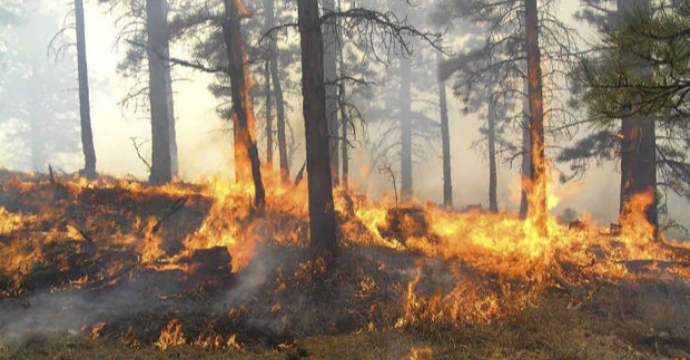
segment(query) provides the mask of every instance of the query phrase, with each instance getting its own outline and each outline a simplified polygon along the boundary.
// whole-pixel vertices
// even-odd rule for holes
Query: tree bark
[[[526,44],[528,68],[529,92],[531,124],[531,187],[529,217],[533,222],[537,232],[543,236],[547,236],[547,196],[546,192],[547,182],[544,133],[544,118],[542,82],[541,57],[539,43],[539,24],[537,4],[537,0],[525,0],[526,32]]]
[[[290,175],[286,136],[286,123],[284,99],[278,65],[278,59],[277,46],[275,34],[269,39],[270,63],[270,70],[272,78],[272,82],[276,103],[276,125],[278,145],[279,158],[282,182],[285,184],[289,183]],[[274,0],[265,0],[266,28],[273,28],[275,25]]]
[[[255,191],[255,206],[260,209],[264,207],[265,201],[265,191],[262,180],[259,153],[250,128],[254,121],[253,105],[249,93],[251,82],[248,70],[245,66],[246,52],[240,24],[240,15],[247,11],[240,2],[240,0],[224,0],[225,12],[225,21],[223,25],[223,31],[229,63],[228,71],[231,81],[231,96],[236,120],[237,138],[243,146],[249,160]]]
[[[324,76],[326,95],[326,112],[329,129],[329,139],[330,159],[333,183],[337,185],[339,183],[338,134],[337,98],[335,81],[337,77],[337,58],[336,54],[337,48],[337,41],[336,34],[337,24],[336,19],[332,18],[323,24],[324,50]],[[323,11],[324,15],[335,11],[335,4],[334,0],[323,0]]]
[[[489,212],[498,213],[497,196],[497,179],[496,156],[495,146],[496,134],[495,126],[496,116],[496,110],[493,97],[489,93],[488,106],[488,141],[489,163],[489,169],[490,173],[489,182]]]
[[[161,0],[161,4],[163,7],[163,16],[165,20],[164,26],[165,28],[166,40],[163,49],[163,60],[165,69],[166,95],[168,118],[169,126],[171,162],[171,171],[174,176],[177,176],[179,172],[178,151],[176,139],[176,122],[174,108],[172,81],[171,68],[168,60],[170,56],[168,36],[169,31],[168,18],[169,5],[167,0]]]
[[[531,144],[530,121],[531,121],[530,110],[530,105],[529,98],[525,98],[523,102],[523,119],[521,129],[522,127],[522,149],[523,151],[521,169],[521,193],[520,214],[520,218],[524,220],[526,218],[529,207],[528,193],[531,176],[531,157],[530,152]],[[529,83],[526,78],[524,81],[524,93],[529,94]],[[525,63],[525,69],[527,68]]]
[[[653,235],[655,239],[659,239],[658,209],[656,199],[657,191],[656,187],[657,179],[656,146],[655,121],[638,117],[622,118],[621,127],[621,179],[619,217],[621,220],[629,215],[631,209],[627,206],[635,197],[649,192],[653,200],[644,210],[644,215],[648,223],[653,226]],[[649,2],[645,0],[617,0],[618,10],[616,16],[621,19],[629,12],[634,10],[636,6],[646,6]]]
[[[265,71],[265,76],[266,86],[265,90],[266,104],[266,137],[267,135],[266,164],[271,168],[273,164],[273,128],[272,107],[271,84],[270,65],[271,64],[267,63]]]
[[[167,21],[163,15],[163,8],[161,0],[147,0],[146,4],[147,16],[148,55],[149,79],[149,94],[152,128],[152,149],[151,172],[149,179],[150,184],[159,185],[170,182],[172,177],[171,168],[170,135],[165,74],[165,62],[162,56],[166,48],[167,38],[165,31]]]
[[[336,228],[330,167],[329,136],[326,109],[326,99],[324,83],[324,45],[322,31],[320,25],[319,9],[317,0],[298,0],[298,24],[300,35],[302,71],[303,109],[305,127],[308,186],[311,249],[314,255],[325,259],[327,263],[338,254],[338,245],[336,239]]]
[[[78,76],[79,88],[81,135],[82,147],[85,159],[85,165],[83,172],[88,180],[93,180],[97,177],[96,166],[96,157],[91,125],[88,72],[86,53],[85,30],[84,9],[83,0],[75,0],[76,33],[77,43]]]
[[[347,130],[348,124],[348,119],[345,108],[342,104],[339,106],[341,117],[341,140],[342,162],[342,185],[346,190],[349,185],[349,163],[348,134]],[[338,44],[338,59],[341,79],[346,76],[346,70],[344,62],[344,58],[342,38],[342,30],[340,26],[337,26],[338,37],[342,40]],[[344,82],[339,85],[340,98],[343,99],[346,91]],[[341,1],[338,0],[338,11],[342,11]]]
[[[452,181],[451,164],[450,142],[449,127],[449,119],[447,105],[446,85],[445,81],[439,81],[439,97],[441,120],[443,163],[443,171],[444,205],[448,208],[452,208],[453,204]],[[441,52],[437,52],[437,62],[440,63],[443,61],[443,56]]]
[[[409,58],[402,58],[400,61],[401,77],[400,100],[401,142],[401,191],[402,201],[411,201],[413,194],[413,182],[412,143],[411,104],[411,63]]]
[[[630,209],[626,206],[634,197],[651,192],[653,202],[644,209],[645,218],[654,228],[654,237],[657,238],[659,234],[658,211],[656,201],[656,185],[657,181],[655,121],[637,118],[627,118],[622,120],[621,159],[621,189],[619,215],[622,219],[629,214]]]

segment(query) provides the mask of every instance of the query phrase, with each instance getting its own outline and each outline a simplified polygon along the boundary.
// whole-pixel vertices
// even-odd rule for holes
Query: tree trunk
[[[333,18],[324,23],[322,28],[324,40],[324,76],[326,95],[326,112],[329,129],[329,143],[332,178],[335,184],[339,184],[338,143],[338,133],[337,98],[335,81],[337,78],[337,40],[336,36],[337,32],[337,21]],[[324,15],[335,11],[335,4],[334,0],[323,0],[323,11]]]
[[[229,63],[228,71],[231,81],[231,96],[236,120],[237,138],[243,146],[245,152],[248,157],[251,168],[251,173],[255,190],[255,207],[262,209],[265,203],[265,195],[260,168],[260,160],[257,146],[250,128],[254,121],[253,105],[249,93],[249,87],[251,83],[248,70],[245,66],[246,52],[240,24],[240,15],[247,12],[239,0],[224,0],[225,10],[225,20],[223,24],[223,31]]]
[[[279,159],[282,179],[283,183],[289,183],[290,173],[289,167],[286,134],[286,123],[284,99],[278,66],[278,57],[276,39],[274,34],[269,40],[270,62],[270,70],[272,78],[272,82],[276,103],[276,125],[278,145]],[[265,0],[266,26],[269,29],[275,27],[274,0]]]
[[[329,136],[326,112],[326,100],[324,84],[324,47],[317,0],[298,0],[298,23],[300,35],[302,71],[303,110],[305,126],[309,206],[311,248],[314,256],[323,257],[327,262],[338,254],[338,248],[336,238],[336,228],[330,167]]]
[[[266,164],[270,167],[272,167],[273,161],[273,128],[272,107],[271,86],[270,65],[268,62],[266,65],[265,73],[266,89],[265,87],[266,99],[266,137],[267,135]]]
[[[178,152],[176,138],[176,121],[174,113],[174,107],[171,68],[168,59],[170,58],[169,51],[169,42],[167,38],[168,31],[168,17],[169,5],[167,0],[161,0],[161,4],[163,7],[163,16],[165,20],[165,29],[166,39],[163,50],[163,59],[165,70],[166,94],[169,127],[171,162],[171,171],[174,176],[178,175],[179,171]]]
[[[342,185],[346,190],[349,185],[349,170],[348,137],[347,126],[348,128],[348,119],[345,107],[341,105],[339,106],[341,115],[341,140],[342,162]],[[338,55],[339,69],[341,78],[346,77],[346,71],[344,61],[342,34],[342,27],[337,26],[338,37],[342,40],[339,42]],[[339,87],[340,94],[340,98],[344,100],[345,92],[345,84],[341,83]],[[342,11],[341,1],[338,0],[338,11]]]
[[[400,60],[401,74],[400,102],[401,140],[401,191],[402,201],[411,201],[413,194],[413,178],[412,173],[413,169],[412,158],[412,141],[411,106],[411,63],[409,58],[403,58]]]
[[[488,140],[489,162],[490,177],[489,178],[489,212],[498,213],[497,196],[497,179],[496,156],[495,146],[496,134],[495,126],[496,116],[496,110],[494,100],[492,94],[489,94],[488,105]]]
[[[79,88],[81,135],[82,147],[85,159],[85,165],[83,172],[88,180],[93,180],[97,177],[96,166],[96,157],[93,139],[90,112],[89,86],[88,79],[88,72],[86,54],[85,32],[84,9],[83,0],[75,0],[76,33],[77,43],[78,76]]]
[[[164,54],[167,41],[167,35],[165,31],[167,21],[163,15],[163,8],[161,0],[147,0],[146,4],[147,16],[148,55],[149,79],[149,96],[151,113],[152,133],[152,146],[151,173],[149,179],[150,184],[159,185],[170,182],[172,177],[171,168],[170,135],[166,83]]]
[[[627,206],[635,197],[649,192],[653,202],[644,209],[644,214],[648,223],[653,226],[653,237],[658,240],[659,234],[658,209],[656,199],[657,168],[656,161],[656,146],[655,125],[654,121],[638,117],[622,118],[621,133],[621,182],[619,216],[621,220],[629,215],[631,209]],[[633,11],[636,6],[645,6],[649,4],[648,0],[618,0],[618,10],[616,16],[620,19],[624,17],[626,13]]]
[[[531,119],[530,112],[530,105],[529,98],[525,98],[523,102],[523,119],[521,129],[522,127],[522,152],[523,150],[521,169],[521,193],[520,214],[520,218],[524,220],[526,218],[529,207],[528,193],[531,174],[531,159],[530,152],[531,142],[530,123]],[[529,83],[526,78],[524,81],[524,93],[529,94]]]
[[[449,132],[449,121],[447,105],[446,85],[445,81],[439,81],[439,97],[441,120],[443,162],[444,206],[452,209],[453,203],[452,183],[451,164],[450,139]],[[441,52],[437,52],[437,62],[440,63],[443,61],[443,56]]]
[[[342,122],[341,126],[342,128],[342,132],[341,136],[342,138],[341,142],[342,158],[342,185],[346,190],[349,186],[349,160],[348,137],[347,126],[348,120],[345,113],[345,110],[341,108],[341,114]]]
[[[529,217],[533,222],[538,235],[547,236],[547,196],[546,192],[547,182],[544,133],[544,118],[541,63],[539,41],[539,23],[537,5],[537,0],[525,0],[526,32],[526,44],[528,68],[529,92],[531,124],[531,187]]]
[[[658,211],[656,201],[656,185],[657,179],[655,126],[654,121],[637,118],[627,118],[622,120],[621,159],[621,189],[619,215],[622,219],[629,214],[630,209],[626,206],[637,196],[650,193],[652,201],[644,210],[646,220],[654,227],[654,237],[657,238],[659,234]]]

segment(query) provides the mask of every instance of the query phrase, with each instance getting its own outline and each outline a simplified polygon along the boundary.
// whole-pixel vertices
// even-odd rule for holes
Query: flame
[[[130,326],[127,332],[121,339],[122,342],[126,347],[139,348],[138,333]]]
[[[169,348],[184,345],[186,342],[184,335],[182,331],[182,325],[177,318],[173,318],[168,324],[161,332],[159,340],[154,343],[154,349],[164,351]]]
[[[236,334],[231,334],[227,336],[228,337],[218,334],[216,334],[212,326],[207,336],[202,332],[199,336],[194,342],[193,345],[204,348],[210,348],[216,350],[240,350],[244,348],[244,344],[237,342],[236,338]]]
[[[93,340],[97,340],[100,336],[101,330],[106,326],[106,322],[99,322],[94,325],[91,328],[88,332],[88,336]],[[85,325],[81,330],[85,332],[87,328]]]
[[[525,221],[510,213],[451,212],[432,204],[398,204],[389,196],[377,201],[338,187],[334,192],[335,209],[339,215],[342,246],[363,245],[381,247],[412,254],[425,260],[437,258],[446,260],[452,270],[454,287],[435,294],[423,293],[425,261],[418,261],[415,273],[402,292],[402,316],[398,316],[398,327],[418,326],[423,323],[488,323],[534,304],[539,295],[559,278],[574,282],[594,281],[602,277],[613,279],[636,279],[643,275],[630,273],[622,263],[629,260],[674,261],[677,257],[672,250],[653,240],[653,227],[645,221],[644,210],[654,199],[652,193],[638,194],[631,199],[621,219],[622,231],[618,234],[599,229],[587,218],[582,219],[583,228],[571,229],[549,214],[530,213]],[[97,204],[100,194],[108,192],[121,201],[143,201],[152,196],[162,196],[172,200],[185,197],[211,200],[210,209],[196,230],[182,238],[180,251],[170,256],[163,249],[166,227],[177,221],[173,218],[162,224],[160,233],[153,230],[162,220],[164,209],[158,214],[145,213],[136,216],[121,210],[131,230],[124,230],[120,224],[101,216],[106,211],[95,205],[82,222],[62,227],[57,224],[66,216],[61,206],[40,200],[36,213],[11,212],[0,206],[0,275],[13,279],[12,286],[20,293],[23,279],[48,259],[47,245],[76,243],[80,247],[91,246],[84,234],[90,234],[99,255],[112,251],[133,251],[139,258],[110,260],[107,267],[92,275],[80,274],[70,279],[72,287],[85,287],[96,282],[112,283],[132,266],[160,271],[175,270],[191,273],[198,268],[182,261],[200,250],[225,247],[231,256],[232,272],[245,269],[263,246],[276,245],[298,247],[308,247],[308,209],[306,181],[295,187],[281,182],[279,170],[263,167],[266,192],[266,212],[259,217],[252,210],[253,183],[234,182],[220,176],[207,177],[192,185],[177,183],[154,188],[130,181],[99,179],[91,182],[80,178],[62,179],[61,183],[70,195],[60,205],[85,199]],[[23,182],[16,178],[5,181],[4,188],[29,199],[43,199],[51,185],[46,181]],[[174,319],[162,331],[156,347],[162,349],[186,343],[178,319]],[[298,263],[293,275],[296,279],[309,281],[315,273],[323,272],[326,267],[322,258]],[[194,341],[207,347],[237,348],[228,344],[232,336],[210,333]],[[363,298],[378,285],[374,279],[362,276],[358,282],[358,297]],[[553,192],[549,187],[535,186],[537,190],[546,188],[552,206],[560,197],[572,195],[577,189],[573,188]],[[683,278],[690,278],[690,271],[680,266],[672,266],[666,271]],[[58,266],[61,271],[69,271],[71,264],[61,257]],[[545,217],[546,234],[540,230],[536,217]],[[288,285],[284,279],[276,283],[276,291],[283,291]],[[562,263],[578,269],[578,275],[563,268]],[[381,263],[379,271],[389,270]],[[533,193],[532,198],[545,195]]]
[[[416,347],[412,347],[409,354],[403,356],[400,360],[428,360],[432,359],[433,350],[429,347],[418,348]]]

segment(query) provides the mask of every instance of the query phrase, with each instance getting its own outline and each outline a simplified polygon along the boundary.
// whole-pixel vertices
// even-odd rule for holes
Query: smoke
[[[98,321],[113,321],[151,308],[154,304],[149,300],[144,299],[142,290],[129,286],[97,295],[80,290],[65,292],[45,292],[36,294],[26,298],[1,298],[0,303],[0,339],[7,343],[13,343],[24,338],[30,334],[39,334],[46,335],[52,333],[73,330],[77,331],[84,326],[90,325]]]
[[[261,249],[253,259],[251,264],[238,275],[237,284],[227,291],[225,296],[217,303],[215,304],[214,308],[219,309],[225,309],[238,307],[252,300],[258,293],[261,287],[267,282],[270,272],[276,270],[274,265],[276,262],[274,253],[268,249]]]

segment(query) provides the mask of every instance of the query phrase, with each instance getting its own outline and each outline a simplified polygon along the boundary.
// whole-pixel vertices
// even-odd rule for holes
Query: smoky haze
[[[3,40],[2,52],[13,56],[37,69],[43,68],[48,86],[44,90],[54,102],[41,105],[46,109],[43,114],[26,114],[25,110],[14,112],[22,104],[27,110],[33,107],[27,102],[36,94],[30,90],[13,94],[12,104],[3,101],[0,110],[3,117],[0,129],[5,140],[0,162],[9,169],[46,171],[45,163],[49,163],[69,173],[77,171],[83,164],[79,149],[76,65],[74,52],[69,48],[56,64],[53,55],[46,55],[48,44],[54,33],[59,30],[67,13],[67,3],[50,1],[49,6],[40,6],[40,1],[29,2],[38,15],[29,17],[29,24],[14,30],[15,38]],[[91,89],[91,116],[99,172],[120,176],[132,175],[143,180],[148,177],[148,169],[138,158],[130,138],[149,139],[151,134],[147,111],[136,110],[134,105],[122,106],[122,100],[137,87],[133,79],[120,76],[116,71],[118,64],[126,55],[114,24],[117,13],[107,13],[107,7],[89,0],[86,5],[86,39]],[[232,176],[233,160],[232,136],[227,132],[228,124],[215,112],[220,102],[207,90],[214,77],[205,73],[174,66],[174,92],[180,177],[190,182],[217,173]],[[464,114],[465,104],[452,94],[452,79],[447,82],[450,129],[454,204],[458,207],[481,203],[483,208],[488,208],[488,159],[485,146],[471,147],[481,137],[479,129],[484,123],[485,107],[472,114]],[[566,195],[552,212],[558,214],[568,207],[580,213],[589,212],[604,225],[617,219],[620,181],[616,161],[591,169],[580,184],[556,185],[555,193]],[[368,195],[377,196],[393,192],[389,179],[378,171],[379,164],[373,166],[365,144],[385,134],[385,123],[372,114],[365,134],[360,132],[350,153],[354,155],[350,163],[351,177]],[[419,201],[443,202],[443,188],[440,134],[431,130],[425,140],[414,144],[425,152],[414,158],[413,179],[414,196]],[[498,206],[514,212],[519,206],[519,160],[511,164],[500,159],[498,165]],[[286,92],[286,100],[289,104],[287,118],[291,124],[297,145],[303,143],[304,129],[301,111],[301,93],[298,88]],[[685,200],[671,193],[668,197],[669,214],[681,224],[690,226],[690,208]],[[578,29],[586,38],[589,30],[571,18],[578,5],[574,2],[562,1],[559,12],[561,20]],[[9,79],[1,86],[0,95],[12,91],[8,84],[28,83],[31,70],[9,72]],[[398,100],[375,97],[361,107],[385,106],[399,109],[405,105]],[[434,86],[435,62],[415,54],[412,59],[429,68],[425,80]],[[434,101],[438,98],[435,92],[415,83],[414,97]],[[53,114],[62,131],[52,131],[48,125],[30,122],[29,118],[45,118]],[[299,146],[290,165],[293,177],[304,161],[304,146]],[[393,66],[384,72],[386,78],[377,85],[394,87],[398,78]],[[184,44],[174,44],[171,55],[184,58],[187,50]],[[420,106],[418,110],[438,123],[439,112]],[[38,159],[31,159],[31,145],[46,144]],[[394,152],[384,158],[399,174],[398,157]],[[462,51],[464,38],[458,38],[446,45],[456,51]],[[41,128],[44,133],[32,139],[30,126]],[[4,55],[0,67],[14,69]],[[150,156],[150,148],[148,142],[141,148],[144,155]],[[266,148],[263,137],[259,135],[260,149]],[[568,164],[557,164],[564,171],[568,171]],[[295,73],[293,82],[300,82]]]

